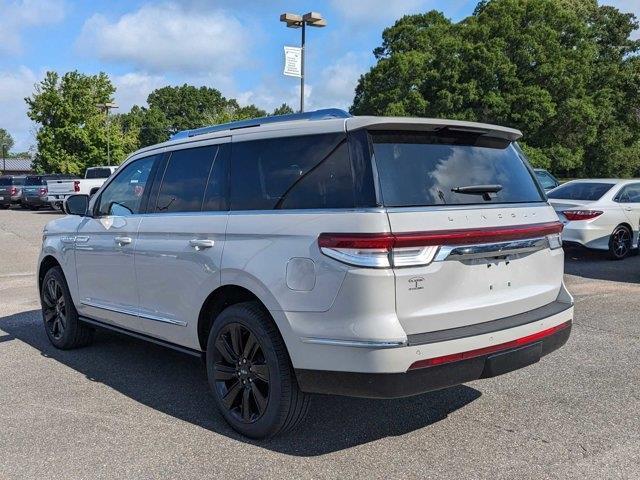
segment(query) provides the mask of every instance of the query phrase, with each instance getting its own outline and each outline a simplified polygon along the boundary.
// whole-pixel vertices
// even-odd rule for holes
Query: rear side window
[[[217,145],[175,151],[171,152],[165,169],[156,203],[155,212],[188,212],[201,211],[210,171],[218,149]]]
[[[599,199],[611,189],[615,185],[611,183],[585,182],[575,182],[562,185],[548,194],[548,198],[555,199],[579,200],[588,201],[594,201]]]
[[[354,189],[354,181],[346,136],[342,133],[327,134],[267,139],[234,143],[232,148],[231,175],[231,209],[236,210],[306,209],[323,208],[353,208],[356,204]]]
[[[616,197],[616,201],[623,203],[640,203],[640,183],[636,183],[625,186]]]
[[[536,171],[535,173],[543,188],[547,189],[551,189],[556,187],[557,185],[556,181],[550,174],[545,171]]]
[[[86,171],[86,178],[89,179],[95,179],[108,178],[111,174],[111,170],[108,168],[91,168]]]

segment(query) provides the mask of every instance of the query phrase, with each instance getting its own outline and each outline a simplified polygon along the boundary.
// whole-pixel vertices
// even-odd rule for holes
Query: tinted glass
[[[387,206],[398,207],[455,204],[511,203],[539,202],[543,200],[529,169],[513,144],[502,140],[483,137],[476,134],[460,134],[447,132],[442,134],[407,132],[372,132],[373,147],[378,171],[383,203]],[[454,192],[457,187],[487,186],[499,186],[499,191],[487,194]]]
[[[622,203],[640,203],[640,184],[630,184],[632,185],[625,186],[620,192],[617,198],[618,201]]]
[[[205,190],[207,185],[212,164],[217,152],[217,145],[197,148],[181,150],[171,152],[163,177],[155,208],[155,212],[186,212],[201,211]]]
[[[86,171],[86,178],[89,179],[108,178],[111,174],[111,170],[107,168],[91,168]]]
[[[228,210],[228,203],[227,199],[228,189],[229,165],[230,144],[219,145],[216,153],[214,163],[210,173],[203,206],[203,211],[223,211]]]
[[[137,160],[127,165],[105,189],[100,196],[97,211],[98,215],[115,215],[124,216],[141,213],[141,202],[148,184],[149,176],[155,162],[160,156],[156,155]]]
[[[44,185],[47,183],[46,182],[42,177],[38,176],[27,176],[25,180],[25,186],[37,186]]]
[[[546,172],[540,171],[536,171],[535,173],[543,188],[547,189],[551,189],[556,187],[556,185],[557,185],[555,180],[551,175]]]
[[[349,208],[354,206],[353,181],[345,134],[334,134],[312,135],[234,143],[231,165],[231,208],[235,210],[264,210],[284,208]]]
[[[12,185],[12,181],[11,177],[0,177],[0,186],[8,186]]]
[[[611,183],[585,182],[574,182],[572,183],[564,184],[548,194],[548,197],[552,199],[559,199],[576,200],[593,201],[598,200],[612,188],[615,185]]]

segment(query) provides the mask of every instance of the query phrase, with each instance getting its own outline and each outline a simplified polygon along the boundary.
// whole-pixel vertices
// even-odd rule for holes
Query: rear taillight
[[[45,187],[41,187],[39,190],[39,196],[42,196],[47,195],[48,191],[49,190]]]
[[[562,212],[565,217],[570,221],[574,221],[589,220],[597,217],[603,214],[603,211],[587,210],[568,210]]]
[[[16,187],[12,187],[10,193],[11,196],[13,196],[17,195],[17,189]]]
[[[74,180],[74,192],[80,192],[80,181],[76,180],[75,182]]]
[[[467,245],[502,242],[521,239],[547,237],[552,248],[557,248],[556,244],[561,244],[559,237],[563,227],[560,222],[547,223],[521,226],[471,229],[425,232],[366,234],[324,233],[319,236],[318,243],[322,253],[344,263],[361,267],[380,268],[418,266],[427,265],[432,262],[439,248],[446,245]],[[553,244],[551,237],[557,237]]]

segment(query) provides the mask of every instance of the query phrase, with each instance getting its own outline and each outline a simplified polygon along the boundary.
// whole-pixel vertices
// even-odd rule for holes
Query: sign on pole
[[[295,47],[285,46],[284,49],[285,60],[284,63],[284,75],[298,77],[302,77],[302,49],[299,47]]]

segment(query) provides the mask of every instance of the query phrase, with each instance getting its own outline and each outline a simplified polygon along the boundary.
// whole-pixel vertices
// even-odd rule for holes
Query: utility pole
[[[7,150],[7,146],[6,144],[2,144],[1,147],[2,151],[3,167],[3,174],[6,174],[6,160]]]
[[[306,32],[306,26],[308,25],[314,27],[324,27],[328,24],[323,18],[321,14],[317,12],[310,12],[303,15],[288,13],[281,14],[280,21],[286,23],[287,28],[301,28],[301,64],[300,87],[300,113],[304,113],[304,99],[305,77],[305,54]]]
[[[110,130],[109,113],[111,109],[115,109],[120,107],[116,103],[112,102],[107,102],[105,103],[97,104],[96,107],[105,112],[106,116],[105,121],[107,129],[107,143],[108,165],[111,165],[110,154]]]

